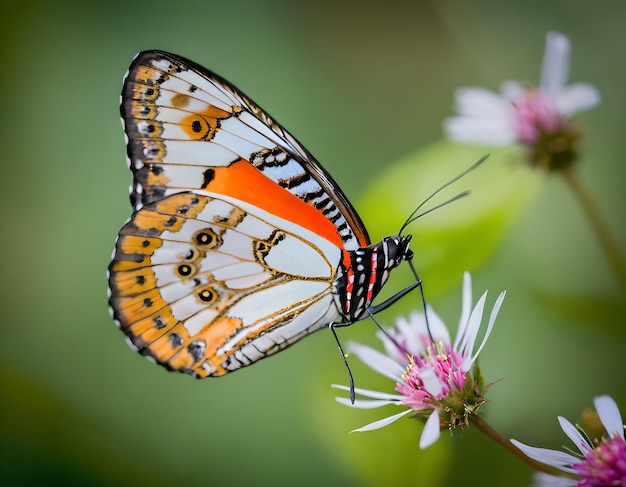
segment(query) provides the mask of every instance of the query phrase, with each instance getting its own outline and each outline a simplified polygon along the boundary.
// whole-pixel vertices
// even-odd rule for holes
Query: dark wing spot
[[[205,302],[209,302],[214,298],[214,294],[211,290],[207,289],[204,289],[198,293],[198,297],[203,301]]]
[[[159,175],[163,172],[163,167],[158,165],[152,164],[150,164],[150,170],[153,174],[158,176]]]
[[[187,348],[188,351],[193,358],[195,363],[199,362],[204,356],[206,351],[206,343],[202,340],[196,340],[191,342]]]
[[[156,316],[158,317],[153,318],[153,322],[155,326],[157,329],[161,329],[165,327],[167,325],[161,316]]]
[[[178,267],[178,271],[179,275],[185,277],[191,275],[192,271],[192,267],[186,264],[183,264]]]
[[[181,335],[177,333],[173,333],[169,335],[168,339],[172,348],[178,347],[182,345],[183,343],[183,339]]]
[[[203,183],[202,181],[201,189],[205,189],[211,182],[214,178],[215,174],[215,170],[210,168],[206,170],[205,170],[203,174]]]

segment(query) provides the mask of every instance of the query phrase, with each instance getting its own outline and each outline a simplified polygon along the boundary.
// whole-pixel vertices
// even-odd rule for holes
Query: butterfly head
[[[409,246],[412,238],[411,234],[403,236],[397,235],[383,238],[382,243],[382,248],[385,253],[386,269],[389,270],[394,269],[404,261],[410,261],[413,257],[413,253]]]

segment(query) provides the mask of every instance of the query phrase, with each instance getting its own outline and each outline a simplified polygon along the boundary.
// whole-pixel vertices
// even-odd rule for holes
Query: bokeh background
[[[575,197],[560,177],[534,174],[515,164],[515,153],[479,148],[441,149],[441,119],[451,114],[455,87],[478,85],[495,90],[506,79],[538,81],[546,31],[555,29],[570,36],[573,46],[572,80],[595,83],[603,95],[602,105],[581,117],[587,130],[579,170],[622,247],[626,248],[624,143],[626,2],[581,0],[501,2],[495,0],[371,1],[115,1],[3,2],[0,18],[2,174],[0,178],[1,237],[0,414],[0,482],[4,485],[339,485],[343,487],[377,485],[528,485],[533,472],[473,428],[446,434],[426,452],[417,448],[421,424],[406,418],[380,431],[349,435],[349,431],[397,410],[351,410],[336,403],[330,383],[346,383],[345,372],[331,334],[323,330],[272,358],[224,378],[199,381],[163,370],[130,351],[108,315],[105,274],[116,233],[130,213],[127,189],[130,183],[118,107],[122,77],[136,51],[155,48],[176,52],[212,69],[233,82],[287,127],[326,167],[359,209],[374,239],[397,232],[399,223],[434,189],[489,150],[493,157],[451,192],[472,189],[473,195],[411,225],[427,298],[454,329],[460,312],[460,281],[465,268],[473,272],[475,293],[490,289],[490,304],[503,288],[509,291],[495,330],[480,360],[490,391],[484,417],[503,434],[538,446],[557,447],[568,442],[555,421],[558,414],[576,420],[597,394],[610,393],[626,412],[624,293],[604,257]],[[352,360],[357,386],[391,391],[392,384]],[[341,339],[374,343],[375,325],[367,321],[340,331]],[[415,294],[381,317],[386,324],[419,305]],[[388,287],[398,290],[408,281],[400,271]],[[481,225],[481,214],[495,215],[493,226]]]

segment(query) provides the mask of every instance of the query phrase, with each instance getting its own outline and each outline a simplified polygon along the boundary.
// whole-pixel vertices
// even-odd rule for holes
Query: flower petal
[[[374,399],[396,400],[400,400],[404,398],[404,395],[386,393],[359,388],[355,388],[355,393],[360,395]],[[342,385],[332,384],[331,387],[342,390],[350,391],[350,388]]]
[[[459,344],[456,350],[464,356],[465,358],[462,368],[467,371],[472,361],[472,353],[482,319],[487,292],[485,292],[480,298],[472,311],[464,330]]]
[[[380,352],[368,346],[355,342],[348,342],[346,349],[349,353],[355,354],[358,358],[372,369],[396,382],[402,381],[401,377],[404,372],[404,368],[397,362]]]
[[[459,344],[462,338],[465,334],[465,330],[468,324],[472,306],[472,284],[470,272],[465,271],[463,280],[462,301],[462,310],[459,322],[457,333],[453,347],[455,350],[459,350]]]
[[[508,80],[501,84],[501,91],[503,98],[511,102],[517,102],[526,96],[527,89],[520,83],[512,80]]]
[[[580,459],[567,453],[555,450],[533,447],[524,444],[514,439],[510,439],[511,443],[521,450],[524,454],[533,459],[542,463],[556,467],[563,471],[571,473],[576,473],[569,465],[575,464],[580,462]]]
[[[440,341],[444,343],[450,343],[451,340],[449,332],[444,322],[441,318],[428,303],[426,306],[426,311],[428,319],[428,325],[430,328],[430,336],[435,343]],[[423,344],[421,349],[424,349]]]
[[[441,399],[441,395],[443,391],[443,386],[440,381],[432,367],[426,366],[420,370],[419,376],[422,381],[423,387],[425,391],[433,397],[437,399]]]
[[[506,119],[508,103],[497,94],[483,88],[474,87],[470,88],[466,87],[461,87],[456,90],[454,94],[455,100],[455,108],[460,115],[482,118],[486,117],[493,118]]]
[[[422,450],[430,446],[436,442],[440,435],[440,424],[439,413],[438,409],[435,409],[428,418],[426,422],[420,439],[419,446]]]
[[[500,117],[494,117],[455,116],[445,118],[443,122],[443,130],[451,140],[461,143],[493,145],[494,146],[504,146],[513,144],[516,140],[516,135],[510,124],[510,119],[504,119]]]
[[[362,409],[372,409],[392,404],[399,404],[395,401],[383,400],[368,400],[356,399],[353,404],[349,398],[339,397],[335,397],[336,401],[343,405],[350,407]]]
[[[561,114],[570,117],[576,114],[590,109],[599,104],[601,97],[598,89],[593,85],[586,83],[576,83],[563,88],[559,94],[554,99],[557,108]]]
[[[562,477],[553,476],[540,472],[536,472],[533,477],[533,487],[575,487],[578,485],[578,481]]]
[[[619,409],[615,401],[609,395],[605,395],[594,398],[594,406],[608,434],[612,438],[618,435],[624,440],[624,426]]]
[[[407,410],[395,415],[374,422],[357,429],[353,430],[353,432],[362,432],[369,431],[381,428],[391,423],[412,412],[411,408]]]
[[[476,351],[473,356],[471,362],[472,363],[476,360],[478,356],[484,347],[489,337],[495,323],[498,314],[504,299],[506,295],[506,291],[503,291],[498,297],[490,315],[490,317],[487,329],[483,337],[481,344]]]
[[[562,34],[555,32],[548,32],[546,36],[546,44],[541,73],[540,88],[550,96],[555,98],[565,86],[569,74],[570,54],[571,46],[568,38]]]
[[[574,425],[564,417],[559,416],[558,420],[563,431],[583,454],[588,454],[589,446],[586,440]]]

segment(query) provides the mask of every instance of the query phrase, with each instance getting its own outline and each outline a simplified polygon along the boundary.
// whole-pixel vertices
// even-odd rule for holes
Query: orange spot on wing
[[[166,198],[160,201],[155,204],[155,210],[161,213],[169,215],[182,215],[186,218],[195,218],[200,211],[206,206],[207,202],[206,198],[199,198],[195,195],[186,193],[181,193]]]
[[[229,118],[232,114],[229,112],[208,104],[206,109],[200,112],[193,113],[183,119],[180,123],[181,127],[192,140],[210,140],[215,134],[218,129],[219,120]]]
[[[223,317],[217,321],[212,323],[201,335],[202,339],[206,340],[208,355],[214,355],[215,349],[223,345],[228,339],[228,338],[234,334],[236,330],[242,327],[242,319]]]
[[[239,161],[227,167],[215,168],[215,174],[213,179],[204,189],[236,198],[263,209],[279,217],[306,228],[339,247],[343,249],[343,243],[335,225],[319,211],[292,194],[265,176],[248,162],[244,160]]]
[[[189,103],[190,99],[189,95],[182,93],[178,93],[172,97],[171,100],[172,106],[176,108],[182,108],[186,107]]]

